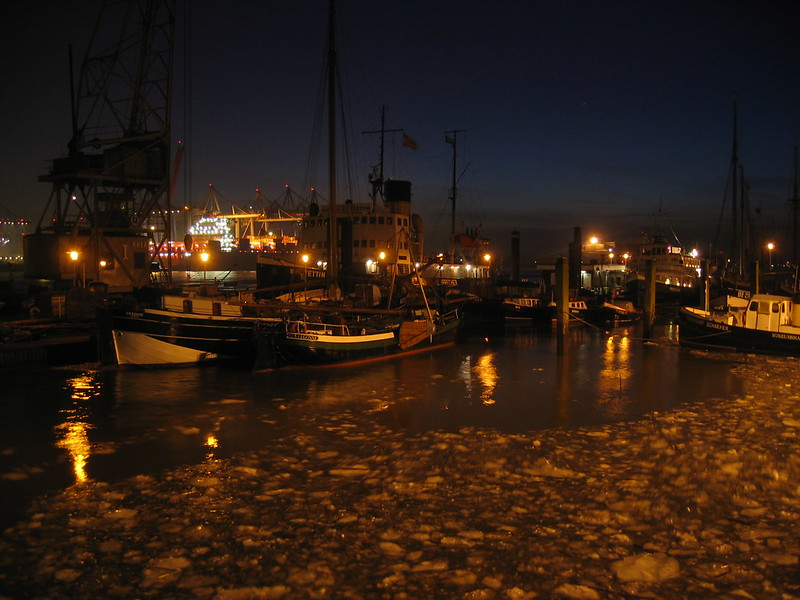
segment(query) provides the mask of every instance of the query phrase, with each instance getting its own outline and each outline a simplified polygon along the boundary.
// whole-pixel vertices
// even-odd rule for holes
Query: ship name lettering
[[[800,336],[795,335],[791,334],[779,333],[774,333],[773,332],[772,337],[778,339],[792,340],[797,341],[795,340],[800,340]]]
[[[287,336],[288,339],[305,340],[312,341],[316,341],[320,338],[318,336],[313,334],[293,333],[289,333]]]

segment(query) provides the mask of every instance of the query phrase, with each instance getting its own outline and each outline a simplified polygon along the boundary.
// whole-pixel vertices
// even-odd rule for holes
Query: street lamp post
[[[769,269],[771,272],[772,268],[772,252],[775,247],[775,245],[772,241],[767,244],[768,253],[769,265]]]
[[[68,254],[73,263],[73,287],[77,287],[77,267],[78,261],[82,259],[80,252],[73,250],[68,253]],[[81,287],[86,287],[85,264],[82,260],[81,262],[82,272]]]

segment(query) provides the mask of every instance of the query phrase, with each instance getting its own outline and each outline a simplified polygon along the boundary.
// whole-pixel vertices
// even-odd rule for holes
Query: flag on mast
[[[417,150],[417,144],[416,140],[407,135],[408,134],[403,133],[402,145],[409,148],[413,150]]]

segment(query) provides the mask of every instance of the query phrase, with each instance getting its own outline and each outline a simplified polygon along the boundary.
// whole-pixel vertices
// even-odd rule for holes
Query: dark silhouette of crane
[[[175,19],[175,0],[105,0],[76,79],[70,61],[72,132],[66,155],[52,160],[50,170],[38,180],[51,184],[51,194],[35,232],[25,237],[25,276],[55,280],[65,286],[100,282],[110,291],[126,291],[149,284],[154,262],[160,264],[159,257],[169,247],[172,184],[176,176],[171,153],[170,126]],[[179,164],[180,149],[174,163]]]

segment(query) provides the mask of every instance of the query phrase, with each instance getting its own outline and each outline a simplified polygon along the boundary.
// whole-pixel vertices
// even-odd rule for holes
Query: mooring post
[[[563,256],[556,259],[555,267],[556,287],[555,291],[557,324],[557,350],[558,354],[562,354],[566,352],[567,346],[567,334],[569,327],[569,271],[566,259]]]
[[[656,301],[656,264],[654,260],[650,259],[646,261],[646,265],[645,290],[643,315],[644,321],[644,336],[647,340],[652,337],[653,327],[655,321]]]
[[[751,288],[753,293],[757,294],[761,292],[760,282],[761,280],[760,269],[760,265],[758,261],[752,261],[750,269],[750,280],[752,284]]]

